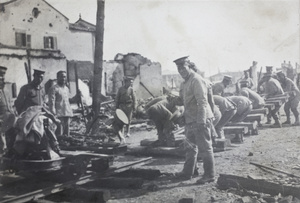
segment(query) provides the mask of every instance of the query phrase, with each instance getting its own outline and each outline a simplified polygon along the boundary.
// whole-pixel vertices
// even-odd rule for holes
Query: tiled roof
[[[88,22],[83,20],[80,18],[78,21],[73,24],[70,24],[69,27],[71,29],[90,32],[95,32],[96,30],[96,26]]]

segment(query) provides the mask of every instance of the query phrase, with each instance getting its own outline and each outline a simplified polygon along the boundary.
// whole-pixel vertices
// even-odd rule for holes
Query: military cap
[[[266,66],[266,71],[268,72],[272,72],[273,70],[273,66]]]
[[[129,122],[128,118],[124,112],[120,109],[116,109],[116,116],[118,120],[125,124],[128,124]]]
[[[184,64],[183,63],[188,61],[188,57],[190,56],[186,56],[179,58],[173,61],[176,65],[180,64]]]
[[[278,71],[277,70],[276,75],[285,75],[282,70]]]
[[[0,66],[0,75],[5,75],[7,68],[2,66]]]
[[[40,75],[45,73],[45,71],[41,69],[34,69],[34,74],[36,74]]]
[[[231,81],[232,79],[232,77],[228,75],[224,75],[223,80]]]

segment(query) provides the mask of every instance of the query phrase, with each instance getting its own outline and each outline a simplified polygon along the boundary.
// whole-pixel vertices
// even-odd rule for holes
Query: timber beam
[[[258,135],[258,122],[256,121],[252,122],[243,122],[231,123],[227,123],[226,126],[230,126],[247,127],[248,129],[248,133],[244,133],[247,134],[254,135]]]

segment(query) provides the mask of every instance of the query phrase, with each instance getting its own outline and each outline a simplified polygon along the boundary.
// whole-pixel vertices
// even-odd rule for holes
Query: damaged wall
[[[153,62],[145,57],[141,56],[140,54],[134,53],[129,53],[125,55],[117,54],[115,58],[119,63],[119,64],[114,72],[113,81],[113,90],[112,94],[116,94],[117,90],[123,85],[124,76],[134,78],[133,89],[139,99],[146,99],[153,96],[150,95],[153,93],[154,97],[161,96],[163,92],[162,89],[162,72],[160,63]],[[145,89],[147,88],[151,93],[151,94]],[[123,67],[123,72],[122,70]]]
[[[145,64],[141,66],[140,67],[140,73],[139,75],[134,82],[133,88],[136,93],[137,97],[140,98],[146,99],[153,96],[146,90],[146,88],[156,97],[160,96],[163,94],[162,87],[162,76],[161,65],[158,63],[152,63],[150,64]]]
[[[162,84],[162,72],[160,63],[151,62],[150,60],[138,54],[134,54],[130,53],[116,60],[103,62],[102,83],[102,94],[105,96],[114,96],[122,85],[124,80],[124,76],[129,76],[134,78],[133,89],[139,99],[146,99],[152,96],[141,84],[142,82],[145,86],[155,97],[163,95]],[[68,61],[68,67],[70,83],[71,87],[71,91],[74,96],[75,92],[75,74],[74,69],[75,63],[77,63],[78,71],[78,77],[83,80],[93,81],[93,64],[90,62]]]
[[[76,93],[75,72],[75,63],[77,68],[78,74],[78,78],[82,80],[83,81],[88,81],[91,92],[93,88],[93,76],[94,64],[89,61],[75,61],[71,60],[73,61],[68,61],[67,65],[68,73],[68,77],[70,84],[71,95],[75,95]],[[112,79],[114,70],[115,70],[118,65],[118,63],[114,61],[105,61],[103,62],[102,81],[102,88],[101,86],[102,95],[107,96],[110,92],[111,94],[113,84]]]
[[[5,77],[5,81],[11,83],[16,83],[17,93],[18,94],[20,89],[23,85],[27,84],[27,78],[24,63],[28,63],[26,49],[20,50],[16,50],[12,51],[11,49],[1,48],[0,51],[0,64],[8,68]],[[43,85],[50,79],[56,79],[56,73],[60,70],[66,70],[66,60],[64,56],[57,52],[53,52],[43,51],[45,52],[31,50],[30,55],[30,61],[32,69],[36,68],[40,68],[46,71],[43,83],[41,84]],[[33,76],[33,70],[31,74]]]

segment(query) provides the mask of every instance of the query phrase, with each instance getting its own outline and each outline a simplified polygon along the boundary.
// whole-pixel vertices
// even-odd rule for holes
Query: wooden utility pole
[[[100,106],[101,100],[100,102],[102,78],[103,62],[103,51],[104,21],[104,14],[105,0],[97,0],[97,16],[96,25],[95,44],[95,48],[94,65],[94,69],[93,90],[93,94],[92,92],[93,100],[92,107],[96,118],[98,115],[100,110]]]

